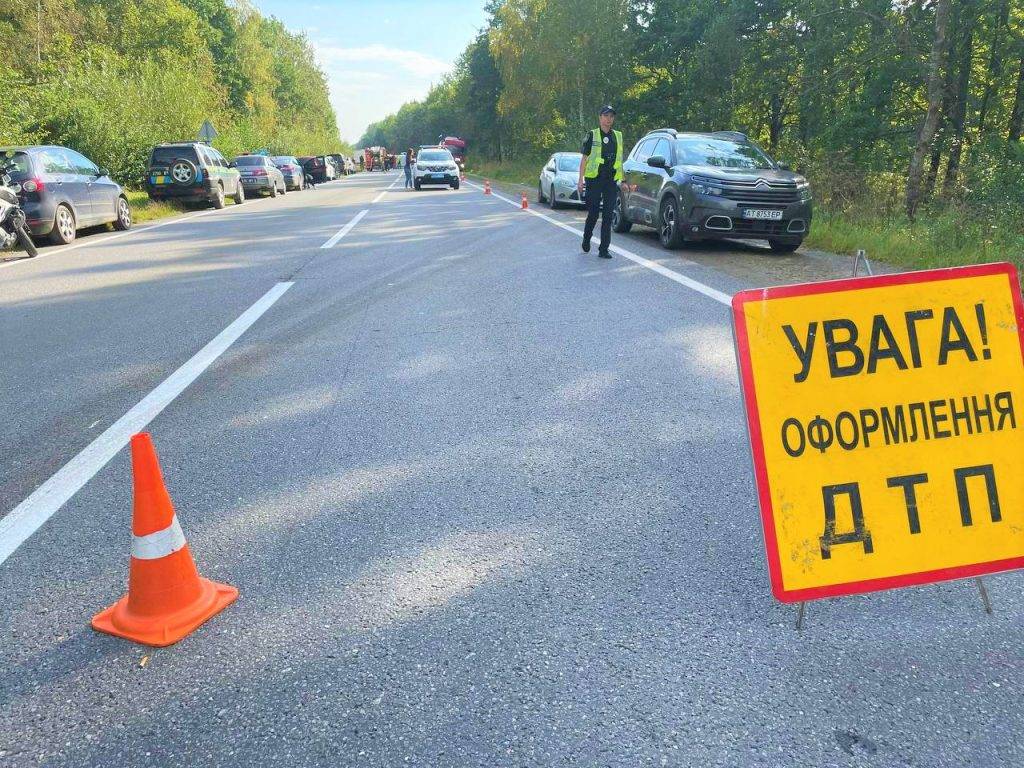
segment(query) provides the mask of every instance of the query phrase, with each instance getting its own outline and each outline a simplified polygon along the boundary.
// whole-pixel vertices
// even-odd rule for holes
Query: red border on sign
[[[747,303],[773,299],[841,292],[869,288],[932,282],[962,278],[1006,274],[1014,304],[1022,355],[1024,359],[1024,301],[1016,268],[1010,263],[989,264],[844,279],[814,283],[745,290],[734,295],[732,301],[733,324],[756,483],[758,491],[772,594],[781,602],[793,602],[863,593],[898,587],[918,585],[953,579],[973,577],[1024,567],[1024,557],[1000,560],[936,570],[803,589],[785,590],[782,580],[781,565],[758,409],[744,308]]]

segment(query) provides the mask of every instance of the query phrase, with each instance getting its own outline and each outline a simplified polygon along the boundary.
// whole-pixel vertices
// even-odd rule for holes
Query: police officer
[[[585,136],[581,150],[583,156],[579,171],[578,188],[581,195],[585,192],[587,212],[582,245],[583,252],[590,252],[590,243],[599,212],[603,209],[598,257],[611,258],[609,251],[613,210],[617,204],[618,185],[623,182],[623,141],[621,132],[613,129],[616,114],[613,106],[607,105],[600,110],[599,117],[600,128],[595,128]]]

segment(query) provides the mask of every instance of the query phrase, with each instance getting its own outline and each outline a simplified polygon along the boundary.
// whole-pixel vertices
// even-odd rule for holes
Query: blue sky
[[[452,66],[467,44],[486,22],[483,1],[462,0],[373,0],[251,0],[263,14],[277,16],[291,31],[305,31],[316,50],[320,64],[327,75],[342,137],[353,142],[358,140],[368,124],[395,111],[405,102],[421,98]]]

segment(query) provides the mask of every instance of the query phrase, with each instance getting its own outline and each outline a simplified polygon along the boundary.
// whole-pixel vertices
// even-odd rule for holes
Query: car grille
[[[733,229],[729,231],[731,235],[773,235],[784,234],[789,223],[788,221],[745,220],[737,218],[733,218]]]
[[[714,185],[720,187],[723,191],[722,197],[741,203],[764,205],[784,205],[800,201],[799,192],[794,182],[774,182],[762,179],[752,182],[733,179],[726,180],[694,176],[692,180],[697,183]]]

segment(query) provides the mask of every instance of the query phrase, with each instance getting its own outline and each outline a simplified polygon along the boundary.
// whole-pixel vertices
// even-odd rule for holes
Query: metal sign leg
[[[990,615],[993,613],[990,601],[986,589],[982,580],[980,577],[976,577],[975,581],[978,587],[986,614]]]
[[[799,605],[798,613],[796,623],[796,629],[798,632],[802,630],[802,627],[805,611],[806,602],[802,601]]]

